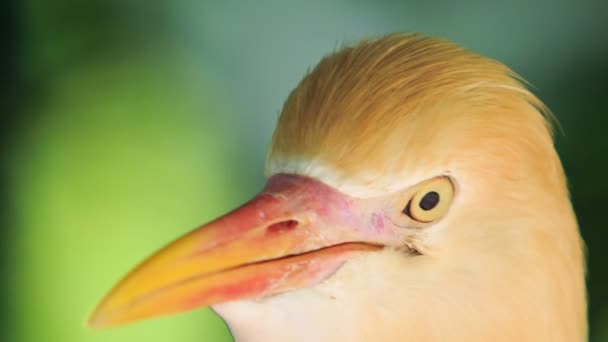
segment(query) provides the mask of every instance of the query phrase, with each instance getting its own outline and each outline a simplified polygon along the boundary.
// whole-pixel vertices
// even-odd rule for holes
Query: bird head
[[[520,78],[501,63],[479,56],[445,40],[414,35],[395,34],[349,46],[324,58],[290,94],[281,113],[266,162],[267,184],[260,194],[241,207],[185,235],[150,257],[118,283],[97,307],[89,322],[94,326],[109,326],[210,305],[226,320],[237,339],[266,340],[336,340],[401,340],[405,339],[470,340],[486,338],[563,341],[586,339],[586,315],[583,247],[568,194],[564,172],[553,145],[550,112],[523,84]]]

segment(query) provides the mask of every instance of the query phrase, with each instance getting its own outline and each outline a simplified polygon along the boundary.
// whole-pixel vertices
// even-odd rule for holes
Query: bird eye
[[[444,215],[453,199],[454,193],[454,187],[451,181],[448,177],[437,177],[422,183],[415,188],[415,192],[403,212],[414,220],[423,223],[429,223],[438,219]]]

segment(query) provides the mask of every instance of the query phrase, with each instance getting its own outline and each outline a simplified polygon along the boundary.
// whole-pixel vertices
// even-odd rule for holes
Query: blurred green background
[[[569,176],[574,204],[588,249],[589,263],[588,279],[591,341],[608,341],[608,249],[603,246],[608,236],[603,214],[608,205],[608,140],[605,133],[608,126],[608,1],[363,1],[232,1],[4,0],[0,6],[2,32],[0,112],[3,202],[1,225],[0,341],[231,341],[223,322],[206,309],[109,330],[93,331],[84,328],[85,318],[101,296],[128,269],[165,242],[241,203],[263,186],[263,158],[282,102],[310,66],[341,43],[395,31],[416,31],[446,37],[484,55],[501,60],[529,80],[561,122],[563,134],[558,134],[557,145]]]

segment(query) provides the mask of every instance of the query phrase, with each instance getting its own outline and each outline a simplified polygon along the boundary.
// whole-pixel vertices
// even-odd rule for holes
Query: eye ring
[[[449,177],[444,176],[434,178],[422,183],[414,189],[415,192],[402,212],[407,215],[412,219],[421,223],[430,223],[439,219],[446,213],[453,199],[454,193],[454,186]]]

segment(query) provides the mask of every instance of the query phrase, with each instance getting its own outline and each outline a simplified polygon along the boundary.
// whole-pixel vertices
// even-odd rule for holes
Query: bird
[[[480,55],[446,39],[415,33],[395,33],[343,45],[321,59],[289,94],[279,115],[264,167],[267,181],[261,192],[240,207],[180,237],[144,261],[119,282],[99,303],[88,321],[92,327],[106,327],[209,306],[224,319],[236,341],[582,341],[587,339],[585,248],[570,199],[566,176],[554,144],[556,117],[532,91],[525,80],[501,62]]]

